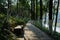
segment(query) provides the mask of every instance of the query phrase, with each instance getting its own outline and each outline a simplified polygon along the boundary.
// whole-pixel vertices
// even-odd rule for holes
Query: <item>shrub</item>
[[[0,40],[15,40],[13,37],[16,35],[11,35],[14,33],[10,33],[12,32],[6,29],[1,29],[0,32]]]
[[[25,23],[24,19],[17,19],[16,22],[17,25],[24,25]]]
[[[0,14],[0,19],[6,18],[4,17],[7,15],[1,14]]]
[[[9,16],[8,21],[9,26],[15,26],[16,22],[14,18],[15,17],[10,17]]]

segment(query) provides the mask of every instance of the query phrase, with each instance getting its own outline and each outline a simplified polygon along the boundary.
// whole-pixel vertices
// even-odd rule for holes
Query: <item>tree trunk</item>
[[[45,19],[44,24],[46,24],[46,20],[47,18],[46,17],[47,15],[45,11]]]
[[[9,0],[8,0],[8,4],[7,13],[7,19],[8,21],[9,13]]]
[[[18,0],[17,1],[17,18],[18,16]]]
[[[58,14],[59,4],[59,0],[58,0],[57,9],[56,15],[55,24],[54,32],[56,32],[57,20]]]
[[[42,28],[42,18],[43,14],[42,7],[42,0],[40,0],[40,24]]]
[[[31,19],[34,20],[35,20],[35,0],[31,0]]]
[[[53,0],[49,0],[49,33],[52,34],[52,10]]]
[[[38,0],[36,0],[36,21],[38,18]]]

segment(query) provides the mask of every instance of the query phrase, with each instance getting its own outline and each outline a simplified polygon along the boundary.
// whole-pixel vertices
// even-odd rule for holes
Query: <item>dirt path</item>
[[[54,40],[51,38],[46,34],[33,25],[30,23],[25,24],[27,25],[24,30],[25,31],[25,35],[24,35],[26,39],[27,40]]]

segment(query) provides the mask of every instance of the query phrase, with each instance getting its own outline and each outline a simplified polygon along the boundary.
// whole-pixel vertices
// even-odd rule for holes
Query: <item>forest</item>
[[[60,17],[59,19],[60,15],[59,17],[60,11],[60,2],[59,4],[60,0],[0,0],[0,40],[16,40],[16,35],[14,33],[14,28],[18,25],[23,25],[25,27],[29,20],[30,21],[33,23],[30,24],[32,24],[44,32],[48,35],[55,40],[60,40],[60,30],[59,32],[60,28]],[[32,22],[32,21],[33,21],[34,22]],[[24,33],[24,30],[23,31]],[[23,34],[23,33],[22,32],[22,34]]]

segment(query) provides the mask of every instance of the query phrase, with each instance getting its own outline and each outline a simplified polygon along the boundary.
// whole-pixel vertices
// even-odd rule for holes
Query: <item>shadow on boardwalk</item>
[[[46,34],[36,27],[30,23],[27,23],[25,29],[24,28],[25,34],[24,35],[26,39],[27,40],[54,40],[51,38]]]

